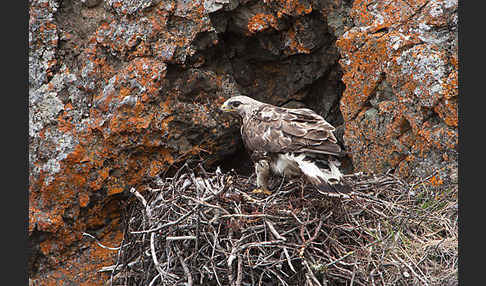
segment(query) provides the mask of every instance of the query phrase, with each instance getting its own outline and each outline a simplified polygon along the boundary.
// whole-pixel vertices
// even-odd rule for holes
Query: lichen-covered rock
[[[54,18],[54,15],[57,11],[59,7],[59,1],[56,0],[30,1],[29,14],[29,87],[31,89],[39,88],[42,84],[47,83],[50,78],[52,78],[55,69],[58,63],[56,57],[57,48],[59,39],[58,34],[58,27]]]
[[[161,0],[109,0],[105,2],[107,6],[114,10],[118,15],[130,15],[134,14],[138,12],[142,12],[143,10],[153,6],[157,4]]]
[[[245,1],[241,0],[167,1],[131,1],[127,0],[77,1],[31,0],[30,5],[29,32],[29,174],[29,235],[32,252],[28,270],[32,285],[69,284],[99,285],[110,276],[95,271],[114,262],[114,252],[101,248],[83,232],[95,235],[104,244],[115,248],[123,241],[119,214],[125,203],[127,191],[133,186],[141,192],[148,187],[150,180],[171,171],[171,167],[195,158],[214,168],[242,146],[234,119],[220,113],[217,108],[225,99],[242,92],[274,104],[307,105],[319,111],[334,124],[342,124],[342,118],[338,111],[338,101],[343,88],[334,37],[327,24],[328,7],[318,1]],[[243,161],[229,160],[232,167],[247,166]]]
[[[437,172],[441,181],[445,182],[453,171],[457,169],[458,120],[457,109],[457,72],[458,68],[457,47],[457,1],[442,1],[438,0],[424,1],[393,1],[355,0],[349,13],[354,25],[339,37],[337,44],[342,57],[340,63],[344,72],[343,78],[346,88],[340,103],[343,117],[346,125],[344,137],[345,143],[352,152],[353,163],[356,170],[379,172],[393,170],[402,177],[410,179],[429,176]]]
[[[108,274],[95,272],[100,268],[114,263],[114,251],[98,247],[84,232],[94,235],[105,245],[116,248],[122,241],[121,211],[126,203],[128,190],[133,187],[143,192],[154,178],[167,174],[185,162],[200,161],[210,167],[222,164],[251,173],[234,119],[220,113],[217,108],[228,96],[243,93],[269,103],[294,107],[309,107],[317,111],[338,128],[338,138],[344,132],[344,145],[349,150],[356,170],[383,172],[393,169],[404,178],[428,177],[429,183],[436,186],[457,181],[457,37],[457,1],[347,0],[326,1],[306,0],[200,0],[196,1],[174,0],[134,0],[78,1],[32,0],[29,4],[29,235],[32,253],[29,263],[29,276],[31,285],[77,284],[98,285],[110,278]]]

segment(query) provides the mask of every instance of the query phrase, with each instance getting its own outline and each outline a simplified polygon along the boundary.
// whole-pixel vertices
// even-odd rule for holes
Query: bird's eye
[[[237,107],[242,103],[238,101],[234,101],[236,102],[232,102],[232,106],[236,108]]]

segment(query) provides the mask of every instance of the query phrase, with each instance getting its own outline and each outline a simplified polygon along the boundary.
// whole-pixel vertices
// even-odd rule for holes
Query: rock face
[[[457,1],[344,1],[290,0],[285,1],[213,0],[188,1],[182,0],[82,0],[31,0],[29,15],[29,235],[32,253],[29,263],[29,275],[32,285],[68,283],[101,285],[110,275],[95,272],[101,267],[113,264],[116,252],[99,247],[85,232],[95,236],[105,245],[116,248],[123,240],[120,212],[125,205],[128,190],[133,187],[140,191],[147,188],[151,179],[168,174],[188,160],[199,160],[212,167],[221,164],[244,171],[251,170],[241,145],[234,119],[220,113],[217,108],[229,96],[244,93],[266,102],[288,106],[307,106],[317,111],[335,126],[344,126],[344,144],[351,152],[355,170],[381,172],[393,168],[403,177],[422,176],[428,169],[449,166],[456,161],[457,129]]]
[[[192,1],[128,0],[84,1],[32,0],[30,4],[29,35],[29,162],[30,181],[29,198],[29,235],[32,251],[29,267],[30,284],[41,285],[62,281],[88,282],[98,286],[110,276],[95,272],[101,267],[114,263],[114,251],[98,247],[85,232],[95,236],[105,245],[115,247],[121,243],[120,212],[127,198],[128,189],[134,187],[142,192],[153,178],[169,173],[186,161],[197,159],[212,167],[223,164],[251,172],[249,164],[224,159],[231,157],[245,157],[234,119],[220,113],[217,108],[227,98],[236,94],[245,93],[274,104],[311,105],[335,124],[343,124],[338,105],[343,88],[334,36],[327,26],[327,4],[316,1]]]
[[[344,71],[342,79],[347,87],[339,104],[346,124],[344,138],[345,144],[352,152],[353,163],[356,170],[380,172],[395,170],[395,174],[405,178],[426,177],[434,171],[438,171],[437,182],[447,180],[451,172],[457,171],[458,117],[458,98],[457,1],[363,1],[355,0],[349,15],[355,25],[340,36],[336,43],[342,56],[340,63]]]

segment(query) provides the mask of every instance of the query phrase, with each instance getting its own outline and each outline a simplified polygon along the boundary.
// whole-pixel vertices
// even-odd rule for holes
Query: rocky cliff
[[[112,263],[116,252],[98,246],[85,232],[96,236],[104,244],[115,248],[122,243],[121,214],[129,189],[133,187],[142,192],[155,177],[168,175],[185,162],[202,162],[209,167],[221,166],[247,172],[252,172],[234,120],[222,115],[217,108],[230,95],[244,93],[263,101],[284,106],[307,106],[317,111],[335,126],[340,126],[338,134],[345,148],[351,151],[349,170],[381,173],[389,171],[409,180],[425,176],[433,188],[457,181],[458,96],[457,85],[457,1],[403,1],[287,0],[283,1],[213,0],[188,1],[184,0],[31,0],[29,4],[29,240],[32,246],[28,272],[32,285],[62,284],[99,285],[109,277],[95,271]]]
[[[438,170],[437,183],[448,179],[451,173],[457,172],[454,165],[457,160],[458,129],[458,97],[457,80],[458,76],[457,15],[457,1],[355,1],[349,16],[356,25],[339,36],[337,43],[341,56],[340,63],[344,71],[342,79],[346,87],[340,103],[340,107],[346,124],[344,140],[353,152],[353,162],[356,169],[382,171],[393,169],[398,176],[409,178],[427,176],[434,170]]]

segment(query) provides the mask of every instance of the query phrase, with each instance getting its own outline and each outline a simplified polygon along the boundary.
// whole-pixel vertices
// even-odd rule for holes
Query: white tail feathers
[[[325,182],[331,185],[336,184],[340,182],[342,177],[342,174],[338,168],[340,162],[329,160],[328,163],[331,171],[320,169],[317,165],[310,161],[304,161],[305,157],[304,153],[299,155],[297,156],[291,155],[287,155],[289,158],[298,164],[299,168],[302,172],[304,174],[308,177],[314,182],[316,181],[320,183]]]
[[[327,194],[338,193],[341,195],[352,191],[350,185],[346,183],[340,170],[339,171],[340,162],[332,158],[328,159],[327,164],[329,168],[322,169],[303,154],[288,153],[284,154],[279,154],[277,158],[271,161],[269,165],[262,169],[263,165],[256,164],[257,182],[260,186],[266,179],[269,167],[274,173],[290,177],[304,175],[309,182],[316,186],[319,191],[323,191]],[[266,172],[263,171],[267,168]]]

